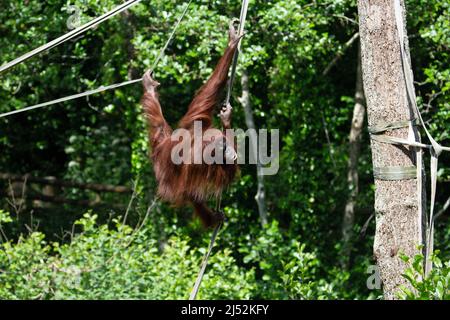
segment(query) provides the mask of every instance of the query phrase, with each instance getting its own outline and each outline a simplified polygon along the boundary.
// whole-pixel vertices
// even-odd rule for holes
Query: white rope
[[[415,141],[411,134],[413,123],[411,120],[409,125],[410,131],[408,140],[384,135],[383,136],[371,135],[372,139],[385,143],[406,145],[418,148],[425,148],[430,150],[431,156],[431,164],[430,168],[431,174],[431,188],[430,211],[427,234],[425,256],[425,274],[429,273],[432,267],[431,256],[433,252],[434,216],[435,199],[437,184],[438,158],[443,151],[450,151],[450,147],[445,147],[441,145],[431,136],[423,119],[417,104],[412,71],[405,48],[404,37],[403,11],[399,0],[394,0],[394,5],[396,22],[400,44],[401,57],[402,61],[403,71],[408,99],[422,126],[431,145],[423,144],[419,141]],[[418,191],[418,195],[419,213],[422,209],[422,158],[420,150],[417,154],[417,169]]]
[[[124,11],[130,7],[140,2],[142,0],[131,0],[120,5],[106,13],[101,16],[94,19],[84,25],[77,28],[56,39],[53,40],[31,51],[5,64],[0,67],[0,74],[20,63],[21,63],[31,58],[36,55],[53,48],[91,29],[114,16]]]
[[[155,69],[160,60],[164,54],[165,51],[170,43],[170,42],[174,36],[176,31],[178,28],[181,22],[186,14],[189,7],[192,1],[193,0],[190,0],[186,6],[184,10],[180,16],[171,33],[167,41],[164,46],[161,50],[160,53],[154,62],[151,68],[151,73]]]
[[[195,300],[199,290],[206,268],[208,260],[215,242],[217,236],[219,231],[220,230],[223,223],[221,221],[215,228],[211,237],[210,243],[207,251],[203,259],[199,273],[197,277],[193,288],[190,294],[189,299],[190,300]]]
[[[105,91],[114,89],[142,81],[142,78],[119,83],[107,86],[102,86],[96,89],[91,90],[81,93],[50,101],[34,105],[20,109],[11,111],[6,113],[0,114],[0,118],[1,118],[16,114],[44,107],[60,103],[67,101],[76,99]]]
[[[219,231],[222,225],[222,221],[215,228],[211,238],[209,247],[206,253],[202,262],[201,267],[195,282],[194,286],[188,300],[195,300],[201,284],[206,268],[208,261],[210,255]],[[232,69],[228,85],[226,98],[225,105],[229,103],[231,97],[231,93],[235,76],[236,70],[240,47],[240,41],[238,47],[234,55],[233,60]],[[241,11],[240,15],[238,32],[238,36],[242,35],[244,31],[244,27],[248,10],[248,0],[242,0]],[[221,195],[217,200],[216,206],[216,210],[220,210],[221,202]]]
[[[86,91],[82,93],[76,94],[69,96],[46,102],[34,105],[20,109],[0,114],[0,118],[36,109],[72,100],[98,93],[119,88],[125,86],[137,83],[142,81],[142,77],[138,79],[136,79],[123,82],[106,86],[102,86],[96,89]],[[168,39],[155,60],[152,66],[151,70],[153,71],[162,57],[170,42],[174,36],[182,20],[185,16],[190,5],[193,0],[190,0],[184,10],[180,16],[171,33]]]
[[[238,47],[238,48],[235,53],[233,59],[232,68],[230,77],[228,85],[225,103],[226,106],[230,101],[231,97],[231,93],[233,86],[235,78],[236,71],[237,65],[240,49],[240,41]],[[238,36],[241,36],[244,32],[244,28],[246,20],[248,9],[249,4],[248,0],[242,0],[240,19],[238,20],[240,21],[238,31]]]

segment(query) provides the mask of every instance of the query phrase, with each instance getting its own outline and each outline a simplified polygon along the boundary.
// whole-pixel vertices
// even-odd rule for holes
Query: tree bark
[[[392,0],[358,0],[359,24],[360,29],[363,81],[367,107],[369,126],[398,121],[406,121],[411,119],[415,116],[409,109],[401,60],[399,40],[395,20],[394,4]],[[375,179],[375,196],[376,230],[374,246],[374,254],[381,277],[385,299],[396,299],[396,294],[402,285],[410,287],[407,282],[402,276],[406,265],[400,258],[401,252],[410,258],[419,253],[417,246],[423,244],[422,219],[418,205],[417,179],[401,180],[387,180]],[[416,166],[415,152],[410,148],[396,146],[371,140],[372,159],[374,168]],[[401,128],[385,133],[388,135],[408,139],[408,128]],[[417,128],[414,127],[414,133],[418,138]],[[409,47],[406,39],[406,51],[409,52]]]
[[[258,207],[258,209],[261,225],[267,224],[267,213],[265,201],[265,194],[264,177],[262,167],[262,165],[259,160],[259,157],[256,156],[258,151],[257,141],[257,137],[251,137],[250,141],[251,147],[251,152],[254,152],[257,162],[256,166],[257,170],[257,193],[255,197]],[[239,98],[239,101],[242,105],[244,109],[245,115],[245,121],[248,129],[253,129],[252,132],[256,133],[256,128],[250,99],[249,80],[248,74],[246,70],[243,70],[241,81],[242,89],[242,97]]]
[[[355,102],[349,138],[349,152],[348,173],[347,178],[349,191],[349,195],[347,201],[344,212],[342,227],[343,248],[341,265],[344,269],[348,269],[350,261],[353,237],[353,230],[355,218],[355,210],[356,202],[359,191],[358,163],[361,145],[361,135],[364,122],[365,112],[365,102],[362,79],[361,62],[361,54],[359,46],[358,49],[358,55],[356,79],[355,98]]]

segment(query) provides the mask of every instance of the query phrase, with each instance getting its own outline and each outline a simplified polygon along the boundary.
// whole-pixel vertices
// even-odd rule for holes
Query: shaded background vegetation
[[[269,224],[261,226],[254,196],[256,192],[256,168],[251,165],[242,165],[240,177],[223,196],[223,206],[229,220],[221,233],[201,291],[201,298],[377,298],[381,291],[366,289],[367,267],[372,264],[373,220],[362,230],[373,211],[373,183],[368,135],[364,129],[359,167],[360,184],[349,269],[341,269],[339,261],[342,250],[341,223],[348,192],[347,180],[348,140],[354,103],[358,42],[345,49],[345,43],[358,31],[356,3],[351,0],[286,0],[264,1],[250,1],[249,18],[237,77],[244,69],[249,73],[251,100],[257,128],[280,129],[280,169],[277,175],[266,177],[265,182]],[[81,183],[96,183],[128,186],[134,193],[119,194],[72,188],[56,188],[52,191],[66,203],[44,202],[32,199],[31,193],[45,193],[42,185],[26,183],[26,187],[4,180],[0,182],[0,207],[11,216],[1,213],[0,298],[187,298],[209,238],[188,208],[176,209],[157,201],[145,220],[146,213],[154,198],[156,184],[148,158],[146,127],[139,103],[142,92],[140,84],[0,119],[0,173],[49,177]],[[0,113],[106,85],[138,77],[150,66],[164,43],[185,3],[181,1],[146,1],[73,40],[14,68],[0,77]],[[228,21],[240,13],[240,1],[210,1],[196,0],[156,71],[165,116],[172,125],[182,116],[195,91],[210,74],[226,43]],[[411,52],[416,83],[424,116],[437,140],[448,145],[450,116],[450,6],[447,0],[409,0],[407,4]],[[2,64],[67,32],[68,6],[75,5],[82,10],[81,21],[86,22],[120,3],[116,0],[30,1],[2,1],[0,16],[0,55]],[[450,231],[447,213],[436,224],[436,245],[444,262],[450,258]],[[440,163],[437,204],[440,209],[447,199],[450,180],[449,155],[444,154]],[[242,93],[238,78],[233,93],[234,127],[246,128],[243,109],[237,99]],[[342,56],[327,74],[322,73],[337,55]],[[24,201],[10,195],[13,188],[26,195]]]

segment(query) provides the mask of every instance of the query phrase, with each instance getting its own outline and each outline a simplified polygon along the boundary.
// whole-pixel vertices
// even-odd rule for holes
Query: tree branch
[[[359,37],[359,33],[357,32],[345,43],[341,51],[339,51],[332,61],[331,61],[325,69],[322,74],[324,76],[326,76],[329,72],[337,63],[340,60],[347,49],[352,46],[352,45]]]
[[[60,180],[54,177],[32,177],[28,174],[24,175],[19,175],[7,173],[0,173],[0,180],[15,181],[33,183],[45,185],[49,185],[68,188],[74,188],[78,189],[91,190],[99,192],[127,193],[132,193],[132,188],[124,186],[118,186],[106,184],[85,183],[81,183],[70,181],[64,180]]]
[[[250,139],[251,149],[257,162],[257,193],[255,197],[258,207],[261,225],[267,224],[267,211],[265,201],[265,195],[264,176],[262,172],[262,165],[259,160],[258,154],[257,138],[255,133]],[[248,129],[253,129],[252,132],[256,132],[256,127],[254,121],[253,112],[251,106],[248,74],[246,70],[243,70],[241,81],[242,89],[242,96],[238,100],[242,105],[244,109],[245,115],[245,121]]]
[[[125,207],[121,205],[107,203],[96,200],[77,200],[56,196],[49,196],[38,193],[32,192],[34,193],[27,193],[24,195],[14,195],[15,199],[31,200],[35,200],[52,203],[61,204],[66,204],[74,206],[95,208],[102,207],[110,207],[122,211]],[[0,191],[0,196],[7,197],[12,195],[5,193],[7,192]]]

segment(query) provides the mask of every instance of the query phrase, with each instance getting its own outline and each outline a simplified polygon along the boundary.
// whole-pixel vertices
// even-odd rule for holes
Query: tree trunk
[[[265,196],[264,177],[263,173],[262,166],[257,155],[258,149],[256,136],[250,139],[251,148],[251,152],[254,152],[255,158],[253,159],[257,159],[257,193],[255,197],[258,207],[261,225],[267,224],[267,212],[265,202]],[[249,80],[247,71],[243,70],[241,81],[242,89],[242,97],[239,98],[239,101],[242,105],[244,109],[245,115],[245,119],[248,129],[253,129],[252,132],[256,133],[256,129],[254,121],[253,112],[251,106],[249,85],[248,82]]]
[[[392,0],[358,0],[358,5],[361,45],[363,80],[367,107],[369,127],[399,121],[406,121],[414,118],[414,113],[409,109],[402,66],[399,40],[395,20],[394,4]],[[406,265],[400,258],[401,252],[410,258],[419,253],[417,246],[423,244],[422,218],[418,203],[417,179],[390,180],[375,178],[375,196],[376,230],[374,246],[374,254],[381,277],[385,299],[395,299],[400,285],[409,287],[407,282],[402,276]],[[407,167],[416,166],[415,153],[412,149],[379,142],[372,139],[371,144],[373,168],[398,167]],[[390,130],[385,134],[405,139],[408,139],[408,128]],[[415,137],[419,137],[416,126],[414,128]],[[409,54],[409,47],[407,42],[405,48]]]
[[[343,219],[342,228],[343,245],[342,260],[341,264],[344,269],[348,269],[350,260],[353,237],[353,229],[355,217],[355,210],[356,202],[359,191],[358,162],[360,153],[361,141],[361,135],[365,117],[364,96],[361,67],[361,57],[360,48],[358,48],[358,55],[356,81],[355,98],[355,102],[349,138],[349,153],[348,174],[347,178],[349,190],[349,194],[345,208]]]

